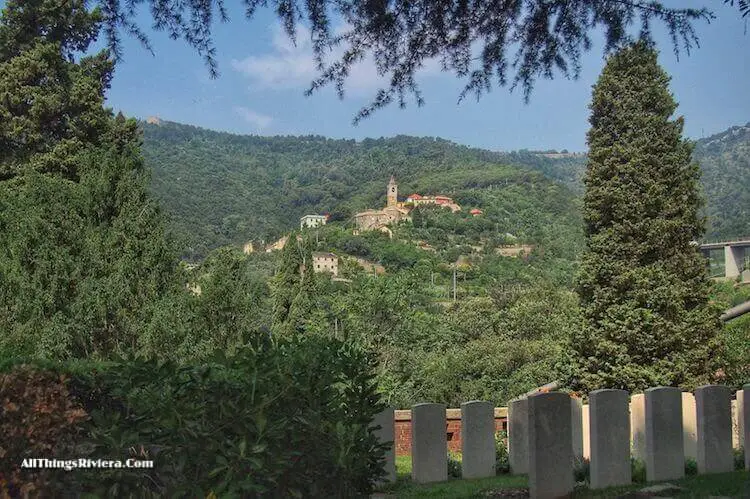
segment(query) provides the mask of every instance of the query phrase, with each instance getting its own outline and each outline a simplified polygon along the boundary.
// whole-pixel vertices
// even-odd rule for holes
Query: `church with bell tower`
[[[409,220],[409,209],[405,208],[402,203],[398,203],[398,186],[394,175],[391,176],[386,189],[386,206],[380,210],[368,210],[358,213],[353,217],[358,230],[374,230],[378,229],[391,232],[386,226],[392,223],[396,223],[402,220]]]
[[[398,201],[397,197],[398,191],[398,187],[394,175],[392,175],[388,183],[387,188],[387,207],[397,207]]]

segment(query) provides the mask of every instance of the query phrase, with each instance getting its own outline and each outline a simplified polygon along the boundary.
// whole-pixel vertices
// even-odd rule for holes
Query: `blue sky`
[[[584,151],[591,90],[603,65],[601,35],[594,35],[595,46],[584,57],[581,77],[574,82],[561,77],[538,81],[529,104],[524,104],[520,90],[510,94],[507,88],[497,88],[477,102],[473,96],[456,103],[464,82],[432,66],[417,77],[427,104],[420,109],[413,104],[403,111],[396,106],[381,110],[355,127],[350,122],[361,106],[369,102],[379,86],[374,66],[365,62],[352,73],[343,102],[330,87],[306,98],[303,94],[315,73],[303,31],[295,48],[282,33],[271,11],[262,9],[254,20],[247,20],[235,0],[229,0],[230,23],[215,25],[215,38],[220,77],[212,81],[200,56],[183,41],[172,41],[165,34],[148,29],[150,18],[146,13],[140,18],[154,46],[153,56],[135,40],[124,35],[124,60],[118,65],[107,104],[127,115],[142,118],[155,115],[165,119],[233,133],[268,135],[322,135],[334,138],[386,137],[401,134],[442,137],[463,144],[497,150],[566,148],[572,151]],[[750,121],[750,34],[736,10],[718,1],[696,0],[666,3],[673,5],[697,6],[710,5],[718,17],[710,24],[697,24],[702,47],[676,60],[666,33],[654,26],[662,64],[673,77],[671,88],[680,105],[677,113],[686,117],[686,136],[700,138]]]

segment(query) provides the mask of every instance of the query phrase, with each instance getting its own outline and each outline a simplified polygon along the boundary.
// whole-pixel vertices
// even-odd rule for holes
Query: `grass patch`
[[[735,471],[735,472],[716,474],[689,476],[684,479],[666,482],[686,489],[673,497],[688,498],[705,498],[711,496],[724,496],[736,498],[745,498],[750,497],[750,473],[743,471]],[[585,488],[576,489],[574,498],[612,498],[656,483],[638,484],[625,487],[618,487],[595,491]]]
[[[523,476],[501,475],[493,477],[477,479],[455,479],[434,484],[423,485],[414,483],[410,479],[400,476],[396,482],[382,489],[382,491],[400,498],[435,497],[446,498],[472,498],[483,497],[485,492],[497,490],[527,488],[527,478]]]
[[[449,479],[448,481],[435,484],[423,485],[411,481],[411,456],[397,456],[395,461],[397,478],[396,482],[382,488],[381,491],[400,498],[427,497],[465,498],[481,497],[483,492],[493,490],[527,488],[527,476],[520,476],[502,475],[479,479]],[[455,460],[460,462],[461,457],[460,453],[450,453]]]
[[[411,474],[411,455],[406,455],[404,456],[396,456],[395,461],[396,471],[397,477],[402,478],[409,478]]]
[[[504,490],[528,488],[527,476],[501,475],[482,479],[464,480],[454,479],[434,484],[422,485],[412,482],[410,478],[411,464],[409,455],[396,458],[398,481],[383,488],[382,492],[399,498],[424,497],[433,497],[463,499],[487,497],[488,492],[500,492]],[[750,498],[750,473],[741,470],[729,473],[692,476],[669,482],[685,489],[682,493],[673,497],[690,498],[705,498],[711,496],[723,496],[737,498]],[[595,491],[583,486],[577,487],[573,496],[577,499],[592,498],[615,498],[628,492],[633,492],[652,484],[637,483],[630,486]]]

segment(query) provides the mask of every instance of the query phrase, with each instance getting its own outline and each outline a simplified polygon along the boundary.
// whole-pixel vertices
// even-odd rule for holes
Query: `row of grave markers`
[[[587,454],[590,460],[590,486],[595,489],[631,484],[631,455],[645,462],[648,482],[683,478],[686,457],[695,457],[699,474],[733,471],[732,391],[726,386],[707,385],[695,389],[695,396],[670,387],[656,387],[631,397],[625,390],[597,390],[590,393],[588,406],[582,406],[580,400],[562,392],[539,393],[511,401],[508,408],[508,442],[511,473],[528,474],[531,498],[559,497],[571,493],[574,487],[573,471],[576,460]],[[448,480],[446,424],[446,405],[424,402],[413,406],[411,414],[412,479],[420,484]],[[466,478],[495,476],[494,406],[490,402],[472,401],[461,404],[461,432],[462,476]],[[750,442],[750,404],[743,403],[750,394],[750,384],[736,393],[740,445]],[[382,442],[394,442],[394,409],[388,409],[377,416],[373,424],[380,427],[375,433]],[[392,445],[386,456],[386,481],[395,481],[395,451]],[[750,445],[745,445],[745,469],[750,470]]]

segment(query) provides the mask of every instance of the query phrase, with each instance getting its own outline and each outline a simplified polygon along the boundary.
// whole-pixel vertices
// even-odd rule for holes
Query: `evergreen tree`
[[[312,253],[312,243],[309,238],[298,239],[297,233],[291,233],[282,251],[280,267],[273,279],[272,286],[273,308],[273,318],[272,329],[277,334],[292,334],[304,331],[314,309],[315,304],[316,284]]]
[[[692,145],[682,138],[683,118],[671,119],[677,105],[668,89],[669,77],[657,62],[657,54],[650,45],[640,41],[623,49],[609,58],[594,89],[588,136],[589,152],[588,168],[585,180],[584,215],[587,246],[581,265],[577,286],[585,321],[584,327],[574,335],[571,347],[573,354],[572,385],[580,389],[615,388],[638,390],[657,385],[690,387],[709,380],[716,334],[720,326],[717,311],[708,303],[709,285],[703,258],[694,243],[704,232],[704,220],[698,215],[701,204],[698,188],[699,168],[691,159]]]
[[[194,328],[195,334],[202,335],[214,343],[217,349],[231,354],[241,345],[245,344],[257,333],[267,328],[267,315],[263,305],[263,297],[267,295],[268,289],[265,283],[254,272],[248,261],[249,257],[234,247],[223,247],[212,252],[199,268],[205,273],[199,281],[201,292],[196,300],[197,316],[200,321]]]
[[[102,107],[113,67],[106,51],[74,61],[74,53],[86,51],[100,30],[100,13],[87,11],[83,1],[34,0],[29,2],[9,1],[0,18],[0,107],[0,331],[0,353],[55,358],[105,356],[115,352],[132,353],[139,350],[139,334],[159,300],[176,286],[176,253],[166,237],[162,214],[148,194],[148,175],[140,155],[140,138],[136,123]]]
[[[0,87],[3,97],[0,101],[0,180],[6,180],[29,170],[58,174],[70,180],[78,180],[77,165],[75,155],[87,146],[103,144],[111,127],[111,113],[103,107],[104,94],[109,87],[114,66],[106,50],[74,62],[74,55],[86,52],[95,40],[102,25],[102,17],[99,11],[88,11],[83,0],[56,2],[52,0],[9,0],[0,16]]]

